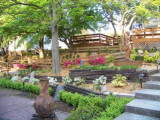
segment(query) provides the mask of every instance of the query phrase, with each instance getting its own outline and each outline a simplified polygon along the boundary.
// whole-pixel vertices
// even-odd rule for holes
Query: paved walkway
[[[0,120],[30,120],[32,118],[32,114],[35,114],[35,111],[33,107],[34,100],[33,100],[19,96],[16,96],[22,93],[18,91],[4,90],[0,90]],[[56,111],[56,114],[58,118],[58,120],[65,120],[69,115],[69,113],[62,112],[60,111]]]

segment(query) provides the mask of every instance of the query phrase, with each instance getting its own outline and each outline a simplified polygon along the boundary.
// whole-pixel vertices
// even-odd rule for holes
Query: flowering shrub
[[[97,61],[97,64],[101,64],[101,65],[106,63],[106,61],[104,57],[99,56],[96,61]]]
[[[72,81],[72,80],[69,76],[65,76],[63,77],[62,78],[62,82],[65,83],[65,84],[73,82]]]
[[[32,65],[31,66],[32,69],[36,69],[38,67],[34,64]]]
[[[14,64],[13,67],[15,68],[24,69],[30,67],[33,69],[36,69],[37,67],[35,64],[31,65],[26,64],[22,64],[18,63],[19,64]]]
[[[57,78],[49,77],[48,76],[49,82],[49,84],[52,85],[56,84],[57,80]]]
[[[66,62],[64,62],[64,67],[67,68],[69,67],[67,66],[74,64],[69,60]]]
[[[10,79],[14,82],[18,81],[19,77],[18,76],[14,76]]]
[[[91,57],[93,58],[88,59],[88,63],[91,65],[99,65],[97,64],[101,65],[104,65],[106,62],[105,58],[100,56],[97,58],[98,59]]]
[[[79,77],[75,77],[73,81],[74,81],[73,84],[74,85],[76,85],[77,86],[85,83],[85,80],[83,78]]]
[[[97,65],[97,63],[96,59],[92,57],[93,58],[89,58],[88,61],[88,63],[91,65]]]
[[[27,65],[29,64],[22,64],[19,63],[12,66],[15,68],[24,69],[29,66]]]
[[[76,59],[75,64],[75,65],[79,65],[81,63],[81,59]]]
[[[101,90],[101,85],[106,84],[107,77],[104,77],[103,75],[101,76],[97,79],[93,81],[93,85],[94,83],[93,87],[97,90]]]
[[[29,78],[30,77],[26,76],[22,78],[23,83],[24,82],[29,80]]]

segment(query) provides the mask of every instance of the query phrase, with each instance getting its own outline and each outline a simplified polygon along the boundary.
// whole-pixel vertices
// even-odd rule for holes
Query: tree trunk
[[[59,74],[60,73],[60,69],[59,56],[59,49],[58,46],[59,48],[58,41],[58,28],[56,24],[57,15],[56,14],[56,10],[53,6],[52,8],[51,15],[52,30],[52,73],[55,74]]]
[[[39,56],[40,58],[44,58],[44,43],[43,45],[44,41],[44,36],[41,36],[39,40]]]
[[[112,26],[114,30],[114,36],[112,37],[117,37],[117,32],[113,22],[111,22]]]
[[[6,52],[3,46],[2,51],[2,56],[5,56],[6,54]]]

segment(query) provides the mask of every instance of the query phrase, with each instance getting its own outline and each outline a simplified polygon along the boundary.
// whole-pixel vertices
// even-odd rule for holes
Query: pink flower
[[[101,64],[101,65],[106,63],[106,61],[104,57],[99,56],[96,60],[97,62],[97,64]]]
[[[81,59],[76,59],[75,64],[75,65],[79,65],[81,63]]]
[[[94,65],[101,64],[101,65],[106,63],[106,62],[105,58],[100,56],[101,57],[96,58],[98,59],[91,57],[93,58],[88,59],[88,62],[90,65]]]
[[[38,67],[34,64],[32,66],[30,66],[34,69]]]
[[[67,66],[74,64],[69,60],[66,62],[64,62],[64,67],[67,68],[69,67]]]

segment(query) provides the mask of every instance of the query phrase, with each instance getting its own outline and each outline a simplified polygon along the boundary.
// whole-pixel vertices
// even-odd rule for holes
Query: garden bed
[[[135,69],[125,70],[84,70],[76,69],[74,70],[70,70],[69,76],[73,79],[76,77],[79,77],[84,78],[86,83],[92,83],[92,81],[98,78],[103,75],[106,77],[107,77],[107,83],[111,82],[112,81],[112,77],[116,75],[117,74],[121,74],[127,77],[127,81],[130,82],[134,82],[139,78],[139,74],[143,72]],[[149,79],[149,75],[147,71],[142,73],[146,74],[145,75],[145,77],[143,77],[143,82],[148,81]]]

